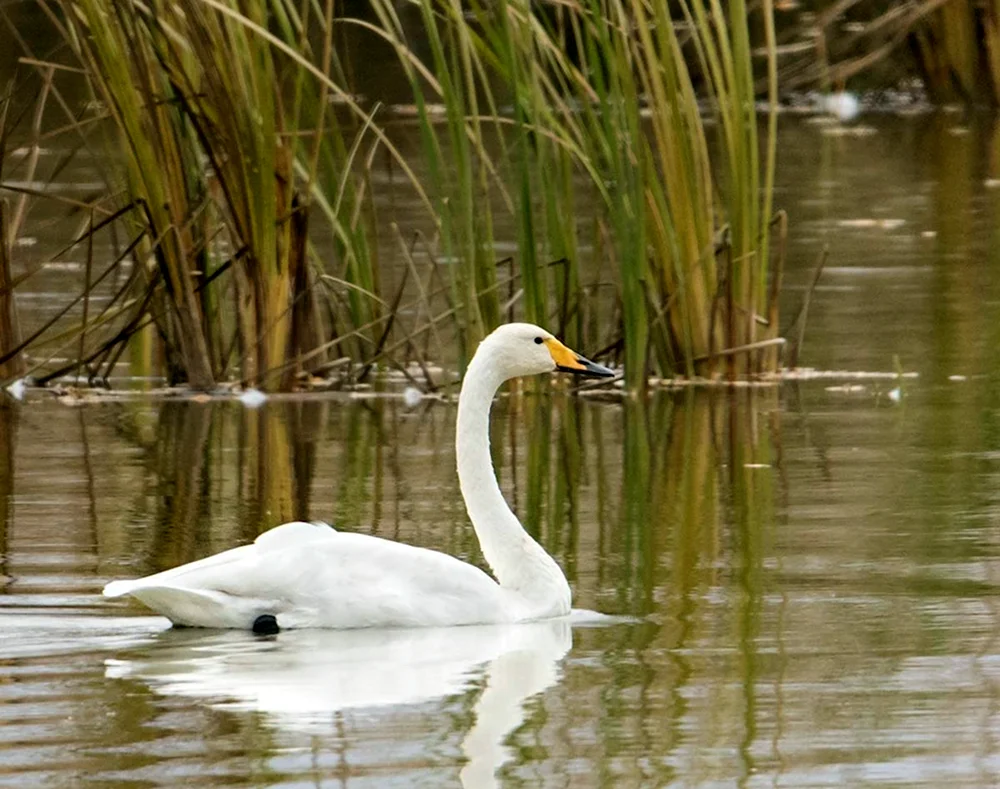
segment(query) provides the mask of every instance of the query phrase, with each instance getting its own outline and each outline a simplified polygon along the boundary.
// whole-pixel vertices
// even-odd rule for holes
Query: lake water
[[[481,561],[454,477],[453,404],[344,396],[275,400],[254,411],[233,402],[155,401],[140,394],[90,403],[40,394],[0,406],[0,786],[593,787],[991,787],[1000,782],[1000,242],[1000,145],[990,119],[941,115],[865,118],[845,136],[803,119],[783,118],[777,203],[791,214],[785,316],[794,312],[822,246],[830,245],[830,261],[811,306],[801,363],[829,371],[916,372],[918,378],[825,378],[764,388],[659,392],[642,404],[569,397],[563,389],[501,399],[492,436],[503,487],[518,514],[568,572],[577,606],[632,618],[602,628],[563,623],[413,632],[286,632],[267,640],[247,634],[173,630],[141,608],[99,596],[106,580],[149,573],[251,540],[265,527],[293,518],[317,519]],[[45,314],[61,278],[55,270],[20,301],[28,323]]]

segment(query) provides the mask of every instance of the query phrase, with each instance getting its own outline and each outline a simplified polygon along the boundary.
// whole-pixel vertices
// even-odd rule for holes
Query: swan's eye
[[[534,341],[537,344],[541,344],[543,343],[543,339],[540,337],[536,337],[535,336]]]

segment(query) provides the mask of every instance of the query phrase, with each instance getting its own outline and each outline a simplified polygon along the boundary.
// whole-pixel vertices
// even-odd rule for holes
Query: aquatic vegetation
[[[935,101],[991,102],[996,105],[1000,99],[1000,3],[994,2],[974,3],[969,0],[944,3],[925,3],[928,14],[910,33],[914,53],[927,90]]]
[[[739,374],[774,365],[774,357],[752,356],[759,340],[777,337],[777,328],[768,319],[777,294],[769,288],[769,254],[777,92],[772,7],[763,3],[764,40],[769,49],[767,92],[771,109],[762,144],[759,136],[747,6],[741,2],[686,2],[679,5],[687,33],[682,41],[667,5],[592,0],[561,4],[557,12],[517,0],[498,4],[475,4],[468,10],[442,3],[439,14],[422,13],[429,41],[455,40],[463,55],[447,61],[443,47],[433,46],[433,62],[420,68],[401,28],[383,23],[417,92],[422,74],[447,75],[437,87],[447,120],[450,144],[464,153],[472,141],[481,162],[481,178],[493,170],[509,170],[525,313],[534,319],[550,310],[545,272],[537,263],[545,257],[565,262],[557,315],[561,329],[581,332],[584,326],[582,302],[596,297],[580,287],[581,271],[590,268],[612,276],[621,328],[611,345],[622,347],[629,387],[642,388],[651,365],[657,372],[711,375],[718,371],[721,350],[746,349],[727,358],[730,373]],[[604,244],[596,245],[589,266],[582,261],[572,192],[582,186],[593,192],[604,210],[594,220]],[[429,158],[436,160],[442,147],[421,91],[418,103],[421,137]],[[491,167],[482,127],[492,123],[507,167]],[[512,106],[498,116],[492,85],[498,72]],[[709,104],[706,110],[693,81],[700,72]],[[717,140],[710,140],[706,118],[717,123]],[[382,19],[394,19],[383,4]],[[480,95],[490,114],[482,116]]]
[[[905,3],[887,3],[876,0],[825,0],[817,3],[786,6],[779,49],[781,56],[780,77],[783,91],[819,90],[830,95],[825,98],[813,96],[813,106],[826,110],[830,100],[842,101],[841,91],[848,82],[869,92],[880,109],[932,108],[933,104],[1000,104],[1000,4],[993,0],[917,0]]]
[[[69,136],[98,135],[123,171],[108,173],[105,193],[81,206],[92,218],[71,246],[89,250],[81,296],[29,339],[41,382],[82,368],[90,379],[105,378],[127,349],[142,373],[155,364],[172,380],[207,390],[226,380],[267,390],[292,388],[304,381],[363,380],[375,366],[421,365],[428,388],[438,385],[426,371],[429,358],[465,365],[479,340],[502,321],[523,318],[550,326],[568,341],[623,362],[629,389],[644,388],[648,374],[733,377],[775,368],[781,251],[772,257],[772,230],[783,240],[787,223],[773,216],[777,83],[772,3],[751,11],[743,0],[685,0],[675,7],[627,0],[579,0],[554,8],[513,0],[495,4],[423,3],[404,14],[392,3],[377,0],[369,17],[345,15],[336,5],[192,0],[176,3],[99,0],[63,0],[52,21],[78,62],[69,70],[93,95],[81,115],[60,103]],[[402,117],[356,95],[346,39],[390,48],[407,86],[418,145],[404,154],[395,144]],[[379,214],[393,188],[415,195],[426,216],[405,222]],[[751,54],[752,31],[768,54],[762,120]],[[96,316],[89,309],[90,295],[113,275],[126,281]],[[130,242],[109,262],[92,258],[99,240],[124,232]],[[55,92],[62,66],[31,57],[40,79]],[[496,227],[516,238],[516,254],[497,261]],[[48,363],[67,345],[76,349],[71,361]],[[402,173],[401,183],[374,175],[378,167]],[[597,201],[585,214],[580,193]],[[80,305],[82,322],[64,319]],[[387,219],[395,248],[386,250]]]

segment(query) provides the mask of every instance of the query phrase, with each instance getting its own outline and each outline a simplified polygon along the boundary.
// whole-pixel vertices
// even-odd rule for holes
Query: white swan
[[[472,565],[442,553],[362,534],[338,532],[326,525],[295,522],[272,528],[249,544],[145,578],[111,582],[103,589],[106,597],[131,595],[179,625],[271,631],[282,628],[422,627],[523,622],[568,615],[572,598],[566,578],[553,558],[527,534],[506,503],[496,481],[489,448],[489,409],[501,383],[513,377],[559,370],[587,376],[607,377],[613,372],[576,354],[543,329],[517,322],[498,328],[480,344],[466,372],[458,403],[456,450],[460,489],[484,556],[497,580]]]

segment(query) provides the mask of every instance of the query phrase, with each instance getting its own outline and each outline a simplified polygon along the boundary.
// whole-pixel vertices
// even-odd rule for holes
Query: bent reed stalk
[[[777,366],[777,273],[770,266],[777,90],[772,2],[751,14],[743,0],[681,0],[674,4],[619,0],[576,0],[551,6],[512,0],[491,3],[428,0],[411,9],[373,0],[371,19],[339,15],[333,0],[246,2],[231,0],[60,0],[61,15],[49,16],[75,56],[94,100],[82,115],[64,104],[65,134],[81,137],[102,125],[110,159],[122,165],[103,195],[84,206],[98,220],[74,242],[98,251],[120,225],[134,243],[114,264],[134,263],[108,307],[79,327],[59,320],[32,342],[32,359],[74,346],[75,365],[40,365],[41,379],[83,366],[89,377],[106,377],[129,344],[146,363],[157,358],[171,380],[207,390],[228,379],[273,390],[293,388],[314,375],[367,373],[375,361],[405,369],[406,363],[453,358],[461,369],[480,339],[501,321],[520,318],[549,325],[569,342],[623,361],[628,388],[638,390],[653,375],[741,376]],[[344,40],[388,47],[412,96],[413,121],[355,96]],[[427,213],[418,226],[384,214],[388,196],[378,189],[404,189]],[[758,117],[751,54],[754,35],[768,51],[766,122]],[[499,268],[495,237],[503,225],[517,243],[510,272]],[[407,122],[419,144],[405,157],[395,143]],[[399,184],[372,175],[382,160],[404,176]],[[61,79],[53,64],[31,59],[45,81]],[[391,223],[393,251],[382,250],[379,228]]]

